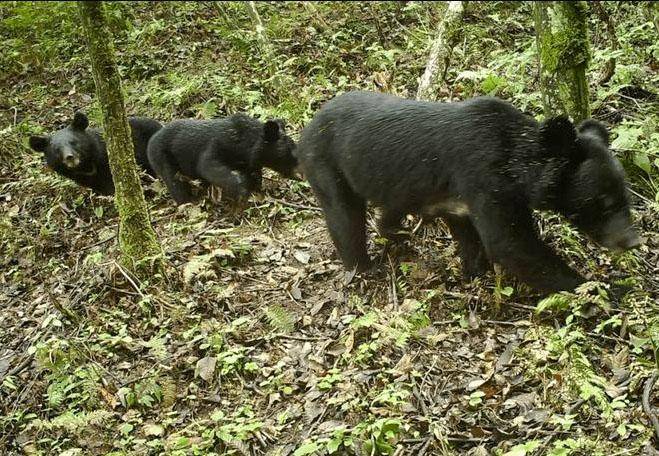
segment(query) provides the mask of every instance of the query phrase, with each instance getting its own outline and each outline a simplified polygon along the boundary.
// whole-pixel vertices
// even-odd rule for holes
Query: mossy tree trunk
[[[416,97],[419,100],[425,100],[432,101],[436,100],[437,86],[438,82],[444,80],[452,53],[454,47],[457,43],[460,36],[461,26],[461,20],[464,9],[463,2],[459,1],[450,1],[444,16],[437,29],[436,35],[433,41],[425,70],[420,79]]]
[[[145,268],[149,260],[159,264],[162,257],[162,251],[151,223],[141,184],[135,159],[130,127],[127,120],[124,103],[121,82],[115,60],[114,52],[102,2],[94,1],[79,1],[78,5],[86,38],[97,95],[101,107],[110,167],[115,187],[115,202],[119,215],[119,244],[122,255],[122,263],[133,271],[140,273],[151,268]]]
[[[545,115],[549,117],[562,114],[570,116],[576,122],[590,117],[590,109],[588,87],[586,72],[590,57],[589,42],[587,27],[587,4],[583,1],[571,1],[567,2],[553,1],[551,2],[534,2],[536,32],[540,69],[540,79]]]

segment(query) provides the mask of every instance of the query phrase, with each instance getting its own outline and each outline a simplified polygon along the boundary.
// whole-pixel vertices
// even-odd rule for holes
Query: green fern
[[[369,328],[373,326],[377,322],[379,318],[377,312],[371,311],[357,318],[351,322],[351,326],[354,330],[361,328]]]
[[[165,336],[154,336],[148,341],[144,343],[144,346],[149,348],[149,353],[155,358],[160,361],[164,360],[168,355],[166,344]]]
[[[564,311],[570,309],[571,299],[570,295],[559,293],[555,293],[557,294],[552,294],[539,302],[536,308],[536,315],[546,311]]]
[[[34,419],[25,430],[34,429],[41,431],[63,430],[69,433],[79,435],[88,430],[90,426],[100,427],[112,419],[114,415],[112,412],[104,410],[97,410],[89,412],[82,412],[76,413],[69,411],[50,420]]]
[[[161,378],[162,398],[162,404],[164,408],[168,408],[174,405],[176,401],[177,397],[177,386],[175,382],[172,378],[167,377],[162,379]]]
[[[66,392],[67,388],[70,384],[70,377],[67,376],[51,383],[47,389],[47,393],[48,403],[50,407],[56,408],[60,406],[64,401],[66,397]]]
[[[265,313],[269,323],[272,327],[284,333],[288,333],[293,331],[295,325],[296,319],[295,315],[281,306],[276,304],[270,306],[265,309]]]

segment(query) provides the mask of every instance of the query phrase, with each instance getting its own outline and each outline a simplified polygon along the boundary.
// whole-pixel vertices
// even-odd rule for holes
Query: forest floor
[[[659,114],[657,94],[659,47],[649,5],[605,4],[616,24],[621,51],[612,55],[605,27],[595,15],[591,24],[593,55],[591,81],[611,55],[617,56],[616,72],[606,84],[593,84],[593,116],[613,126],[615,147],[630,177],[635,221],[646,243],[637,251],[614,255],[594,245],[555,215],[540,214],[537,225],[544,239],[594,282],[576,294],[560,294],[544,300],[506,275],[463,283],[455,245],[441,222],[424,224],[412,216],[405,222],[412,239],[398,246],[377,238],[371,213],[369,251],[379,265],[371,275],[348,275],[337,260],[320,211],[308,184],[267,174],[263,194],[251,198],[248,209],[239,213],[213,200],[176,207],[159,181],[150,181],[146,189],[151,216],[168,262],[166,273],[140,282],[117,264],[117,214],[111,197],[99,197],[45,170],[40,156],[27,148],[28,134],[51,131],[67,122],[75,108],[84,108],[98,126],[99,114],[73,5],[9,3],[0,6],[1,66],[0,143],[0,454],[271,455],[339,454],[482,455],[653,455],[659,440],[643,406],[644,386],[648,409],[659,404],[659,385],[651,389],[659,341]],[[258,3],[276,57],[274,74],[260,57],[249,17],[240,3],[160,3],[110,4],[110,16],[130,113],[167,120],[183,117],[209,118],[239,111],[285,118],[296,133],[320,105],[340,91],[362,88],[413,97],[441,5],[417,2],[306,4]],[[531,10],[528,4],[498,2],[473,4],[464,19],[464,43],[457,47],[439,98],[457,100],[480,94],[496,94],[532,114],[540,114]],[[608,302],[607,284],[623,281],[632,288],[619,302]]]

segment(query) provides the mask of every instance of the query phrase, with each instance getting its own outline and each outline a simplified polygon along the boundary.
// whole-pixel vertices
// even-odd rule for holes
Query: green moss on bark
[[[534,2],[538,52],[541,70],[541,85],[546,116],[561,114],[568,115],[578,122],[589,117],[590,113],[586,72],[590,57],[589,42],[587,26],[587,2],[579,1],[575,2]]]
[[[144,197],[135,160],[130,128],[126,116],[120,77],[115,62],[114,53],[102,3],[80,1],[78,5],[88,46],[96,92],[102,109],[104,126],[110,167],[115,187],[115,202],[119,215],[119,243],[122,255],[122,263],[135,272],[140,273],[152,268],[145,268],[149,260],[159,264],[162,257],[162,251],[151,224],[147,206]]]

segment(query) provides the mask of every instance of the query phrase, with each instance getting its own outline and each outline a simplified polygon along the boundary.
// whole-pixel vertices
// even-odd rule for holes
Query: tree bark
[[[551,2],[534,2],[536,34],[540,69],[540,79],[545,115],[549,117],[561,114],[570,116],[576,123],[590,117],[588,86],[586,71],[590,57],[589,42],[587,27],[587,6],[585,1],[576,1],[564,2],[555,1]]]
[[[276,63],[274,57],[274,51],[271,44],[268,40],[265,34],[265,28],[258,12],[254,1],[248,1],[246,4],[248,13],[250,16],[254,25],[257,39],[263,58],[272,77],[276,72]]]
[[[619,50],[620,46],[615,29],[615,22],[612,15],[608,14],[602,1],[594,1],[589,3],[601,21],[605,24],[610,43],[611,49],[613,51]],[[615,73],[616,63],[616,59],[612,56],[607,62],[598,81],[597,80],[598,85],[607,83]]]
[[[158,264],[162,257],[162,251],[151,223],[140,180],[135,159],[130,127],[127,120],[120,77],[118,71],[102,2],[94,1],[80,1],[78,4],[88,48],[96,91],[103,115],[103,123],[110,167],[115,187],[115,202],[119,215],[119,244],[122,256],[121,262],[133,272],[141,273],[150,269],[145,267],[149,259]]]
[[[432,101],[436,100],[437,84],[439,79],[444,80],[453,49],[460,35],[460,20],[463,14],[463,2],[459,1],[450,1],[444,16],[437,29],[436,35],[433,41],[425,70],[420,80],[416,97],[419,100],[425,100]]]

